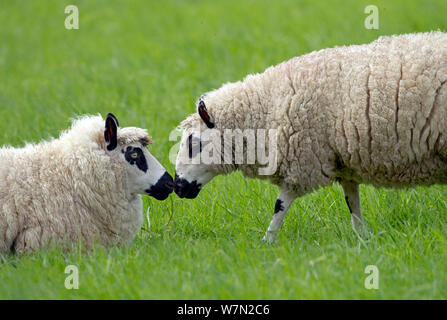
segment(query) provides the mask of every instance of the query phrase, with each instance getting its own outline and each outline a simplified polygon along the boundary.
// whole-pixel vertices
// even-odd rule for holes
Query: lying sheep
[[[239,169],[248,177],[268,178],[281,189],[275,208],[275,212],[264,239],[273,242],[288,209],[295,199],[318,188],[339,181],[343,189],[354,227],[360,231],[362,224],[359,193],[359,183],[388,187],[405,187],[447,183],[447,34],[439,32],[382,37],[370,44],[326,49],[301,56],[267,69],[264,73],[247,76],[243,81],[227,84],[203,96],[198,103],[198,114],[191,115],[181,125],[184,131],[176,165],[175,192],[181,197],[194,198],[203,186],[216,175]],[[271,176],[259,176],[260,163],[250,164],[191,164],[186,160],[200,156],[207,143],[201,137],[207,130],[203,129],[204,124],[223,135],[224,129],[276,129],[277,168]],[[194,122],[202,120],[202,128],[194,132]]]
[[[80,241],[89,249],[96,239],[102,245],[108,245],[132,242],[142,223],[142,203],[141,194],[148,194],[160,200],[164,199],[172,192],[173,182],[171,177],[160,164],[148,151],[146,146],[152,142],[145,129],[131,127],[119,128],[117,119],[110,113],[105,121],[99,116],[85,116],[74,121],[71,129],[62,133],[59,138],[51,141],[27,145],[23,148],[0,147],[0,253],[28,251],[42,247],[51,242],[73,245]]]

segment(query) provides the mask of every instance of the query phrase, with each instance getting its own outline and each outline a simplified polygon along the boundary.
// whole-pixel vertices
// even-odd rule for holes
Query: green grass
[[[168,153],[174,142],[168,142],[169,132],[194,109],[194,102],[199,95],[228,81],[233,81],[294,56],[325,47],[369,42],[380,35],[440,29],[446,31],[447,1],[285,1],[243,1],[239,0],[211,1],[24,1],[0,0],[0,144],[21,145],[53,136],[68,126],[70,117],[84,113],[115,113],[122,124],[147,127],[155,142],[150,151],[173,173],[174,167],[168,160]],[[77,250],[70,253],[54,248],[19,257],[9,256],[0,258],[0,298],[6,299],[155,298],[303,299],[326,298],[332,299],[447,298],[447,188],[442,186],[396,191],[362,186],[361,193],[364,217],[371,234],[367,241],[360,238],[351,230],[349,213],[339,186],[321,189],[295,202],[288,214],[275,246],[262,245],[261,239],[272,215],[277,188],[261,181],[243,179],[239,173],[212,181],[195,200],[181,200],[173,195],[163,203],[145,197],[145,208],[150,207],[151,227],[146,221],[133,246],[126,248],[97,248],[88,254]],[[380,30],[368,30],[363,27],[364,7],[369,4],[378,5],[380,12]],[[80,30],[64,29],[64,6],[77,4],[80,12]],[[380,272],[380,290],[365,290],[364,283],[366,265],[377,265]],[[65,266],[78,265],[80,274],[80,290],[64,289]]]

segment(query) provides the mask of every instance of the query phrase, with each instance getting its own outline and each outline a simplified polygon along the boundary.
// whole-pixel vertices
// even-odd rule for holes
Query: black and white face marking
[[[161,165],[144,147],[128,145],[121,149],[124,159],[128,165],[127,176],[130,181],[131,186],[137,190],[137,193],[145,193],[159,200],[165,200],[173,190],[174,183],[172,178]]]
[[[213,165],[202,161],[197,157],[201,156],[202,150],[206,150],[208,141],[204,139],[202,144],[202,139],[190,131],[185,131],[182,136],[182,140],[176,162],[176,173],[174,183],[175,185],[174,190],[179,197],[184,198],[196,198],[202,187],[218,174]],[[199,100],[197,106],[197,111],[200,117],[209,130],[215,128],[214,118],[207,110],[204,100],[204,95]]]
[[[174,190],[180,198],[189,198],[191,199],[196,197],[200,191],[202,185],[195,180],[191,182],[184,178],[179,177],[176,173],[174,183]],[[199,155],[202,151],[202,143],[200,138],[191,133],[187,137],[183,145],[189,159],[191,159]],[[194,169],[199,169],[199,172],[202,166],[199,164],[188,167],[192,170],[195,171]]]
[[[119,128],[119,124],[117,119],[114,115],[109,113],[105,121],[104,140],[106,153],[113,159],[119,158],[120,163],[124,168],[124,181],[128,194],[133,196],[136,194],[144,194],[149,195],[159,200],[165,200],[173,190],[174,186],[174,182],[172,178],[154,156],[152,156],[146,147],[149,140],[148,136],[135,139],[135,145],[125,145],[119,143],[119,134],[130,136],[133,134],[137,134],[141,135],[141,129],[132,127]]]
[[[123,148],[122,153],[124,153],[125,158],[131,165],[135,165],[142,171],[146,173],[148,169],[148,165],[144,154],[142,149],[138,147],[135,147],[129,146],[124,150]]]
[[[187,141],[188,147],[188,155],[190,159],[191,159],[197,155],[198,154],[202,152],[202,143],[200,139],[190,134],[188,137]]]
[[[202,187],[212,179],[217,174],[212,164],[202,163],[200,157],[203,150],[206,150],[206,144],[210,142],[203,142],[201,138],[194,131],[193,133],[185,131],[183,134],[182,140],[176,162],[176,173],[174,183],[175,185],[174,190],[180,198],[189,198],[191,199],[197,197]]]
[[[197,179],[191,182],[189,182],[185,179],[181,178],[176,174],[175,175],[174,186],[174,190],[177,195],[181,198],[185,198],[192,199],[196,198],[200,191],[202,186],[201,184],[197,183]]]

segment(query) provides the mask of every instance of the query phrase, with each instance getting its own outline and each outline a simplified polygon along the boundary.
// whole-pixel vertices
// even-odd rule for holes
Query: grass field
[[[173,175],[175,166],[168,161],[168,153],[174,142],[168,142],[169,132],[194,109],[194,103],[199,94],[294,56],[325,47],[369,42],[381,35],[440,29],[447,30],[447,1],[432,1],[345,1],[228,0],[216,1],[60,1],[26,1],[0,0],[0,144],[19,145],[55,136],[70,123],[69,119],[77,114],[114,112],[123,126],[132,125],[148,128],[155,141],[151,151]],[[371,235],[367,240],[359,238],[351,229],[349,212],[338,185],[322,189],[296,201],[286,217],[276,245],[270,247],[260,242],[271,218],[278,189],[265,182],[243,179],[239,173],[212,181],[195,200],[181,200],[172,194],[164,203],[145,196],[145,208],[150,207],[150,228],[146,220],[133,246],[128,248],[96,249],[87,254],[77,250],[68,254],[56,248],[18,257],[12,256],[0,257],[0,298],[5,299],[135,299],[256,299],[260,298],[281,299],[394,299],[447,298],[447,188],[443,186],[405,190],[384,190],[362,185],[361,194],[364,216]],[[380,11],[380,30],[364,29],[364,7],[370,4],[376,4]],[[80,30],[66,30],[64,9],[70,3],[79,7]],[[79,266],[80,290],[67,290],[64,286],[66,265]],[[376,265],[380,272],[379,290],[367,290],[364,286],[366,265]]]

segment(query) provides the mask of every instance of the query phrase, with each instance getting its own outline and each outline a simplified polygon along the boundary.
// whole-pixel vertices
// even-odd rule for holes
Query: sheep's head
[[[115,116],[109,113],[106,118],[104,136],[106,144],[106,152],[122,164],[130,193],[137,194],[147,194],[159,200],[165,200],[173,189],[173,179],[159,162],[148,151],[147,146],[151,143],[151,139],[147,134],[146,130],[133,127],[119,128],[119,123]]]
[[[236,169],[240,169],[244,175],[251,177],[270,176],[276,173],[278,160],[278,130],[261,123],[254,121],[260,117],[259,112],[254,112],[246,106],[248,102],[244,100],[247,96],[241,89],[240,83],[225,84],[221,89],[215,90],[201,97],[197,103],[197,113],[190,116],[181,124],[183,132],[179,150],[176,161],[175,192],[180,198],[195,198],[203,186],[217,175],[230,173]]]
[[[215,129],[215,124],[212,116],[207,110],[203,97],[197,102],[197,114],[192,115],[181,124],[183,132],[179,150],[176,161],[175,185],[174,189],[177,195],[181,198],[196,198],[202,187],[217,175],[224,172],[225,165],[222,161],[222,146],[220,136],[220,131]]]

